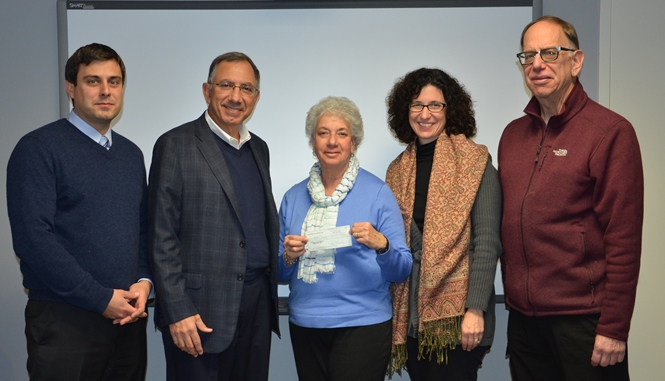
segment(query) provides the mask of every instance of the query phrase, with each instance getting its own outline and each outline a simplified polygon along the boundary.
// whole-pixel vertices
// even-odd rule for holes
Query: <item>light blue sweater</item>
[[[335,257],[336,271],[332,274],[317,274],[318,281],[310,285],[296,278],[299,262],[287,268],[280,252],[279,269],[279,282],[288,282],[290,287],[289,306],[291,323],[307,328],[334,328],[371,325],[387,321],[392,318],[392,306],[389,283],[404,281],[410,273],[412,265],[412,256],[406,244],[402,215],[393,193],[383,181],[367,171],[360,169],[354,187],[340,205],[337,226],[352,225],[356,222],[369,222],[389,240],[389,251],[378,256],[376,251],[359,243],[352,237],[352,246],[338,249]],[[280,209],[280,249],[283,250],[283,240],[286,235],[301,235],[302,224],[312,202],[307,187],[308,178],[291,188],[284,196]]]

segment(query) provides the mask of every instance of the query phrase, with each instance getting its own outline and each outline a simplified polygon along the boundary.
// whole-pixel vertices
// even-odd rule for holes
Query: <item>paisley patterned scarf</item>
[[[447,136],[443,133],[437,140],[429,183],[423,230],[422,252],[418,296],[418,326],[419,356],[427,353],[436,355],[439,364],[446,359],[447,350],[453,348],[461,339],[461,321],[465,313],[469,268],[469,249],[471,233],[470,213],[488,160],[488,149],[461,135]],[[389,166],[385,180],[396,196],[404,219],[407,241],[410,241],[410,228],[412,223],[415,194],[416,162],[416,145],[413,141]],[[405,365],[407,357],[406,342],[409,317],[409,279],[402,283],[391,285],[393,300],[393,343],[391,363],[387,373],[400,372]]]

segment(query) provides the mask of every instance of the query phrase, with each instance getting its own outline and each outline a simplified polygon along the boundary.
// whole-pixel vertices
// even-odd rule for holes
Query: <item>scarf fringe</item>
[[[448,350],[453,350],[458,343],[461,342],[461,324],[464,316],[458,316],[429,322],[424,322],[418,334],[418,360],[426,359],[430,362],[435,354],[437,364],[447,363],[448,359]],[[395,373],[402,375],[401,371],[406,368],[406,363],[408,358],[408,354],[406,348],[406,343],[401,343],[393,346],[391,357],[388,369],[386,373],[390,380]]]
[[[452,350],[461,340],[461,325],[463,316],[457,316],[455,317],[447,318],[430,322],[423,323],[423,330],[418,333],[419,349],[418,360],[423,360],[428,353],[427,359],[431,361],[433,352],[436,354],[437,363],[440,364],[445,361],[447,364],[447,350]]]
[[[318,267],[316,272],[312,272],[300,271],[300,267],[298,272],[297,279],[302,279],[305,283],[310,284],[317,283],[318,281],[317,273],[326,274],[333,274],[337,271],[334,263],[330,264],[325,264]],[[303,266],[306,260],[303,260],[299,266]],[[304,265],[305,267],[313,265]]]
[[[390,380],[395,373],[402,376],[402,369],[405,369],[406,365],[407,356],[406,343],[402,343],[393,346],[390,360],[386,374]]]

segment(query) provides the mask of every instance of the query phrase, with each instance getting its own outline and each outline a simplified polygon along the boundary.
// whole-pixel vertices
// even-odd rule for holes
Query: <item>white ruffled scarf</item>
[[[349,165],[342,178],[331,196],[327,196],[321,179],[321,164],[317,162],[311,167],[308,188],[312,203],[303,222],[301,235],[305,236],[307,231],[335,227],[337,223],[339,205],[345,198],[354,185],[359,169],[359,163],[355,155],[352,154]],[[317,273],[328,274],[335,273],[335,248],[326,250],[312,251],[306,250],[300,259],[297,278],[309,284],[317,282]]]

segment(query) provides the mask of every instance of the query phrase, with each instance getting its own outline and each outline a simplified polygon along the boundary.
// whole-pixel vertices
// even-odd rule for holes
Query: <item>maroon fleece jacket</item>
[[[503,252],[501,259],[506,305],[528,316],[578,315],[600,313],[600,319],[595,333],[622,341],[627,341],[634,304],[640,263],[643,214],[644,183],[640,151],[635,131],[625,118],[589,99],[578,80],[565,103],[561,114],[551,117],[547,126],[540,115],[540,105],[534,96],[524,110],[526,115],[510,123],[503,132],[498,149],[499,174],[503,192],[502,240]]]

